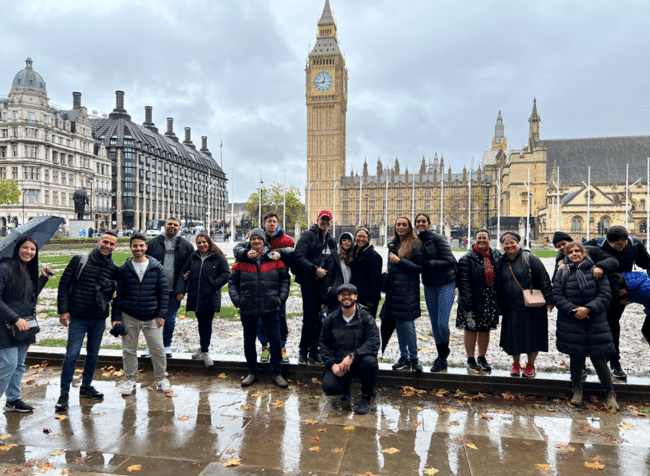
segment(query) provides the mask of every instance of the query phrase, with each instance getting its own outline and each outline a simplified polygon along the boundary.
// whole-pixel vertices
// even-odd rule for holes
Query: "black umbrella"
[[[6,237],[0,243],[0,259],[5,258],[11,258],[14,250],[16,241],[24,236],[28,236],[32,238],[36,241],[39,250],[52,238],[59,227],[65,220],[59,217],[45,216],[41,216],[32,219],[28,222],[16,228]]]
[[[381,323],[380,335],[381,339],[381,350],[383,354],[388,343],[392,335],[396,328],[394,320],[390,313],[385,311],[385,305],[380,313]]]

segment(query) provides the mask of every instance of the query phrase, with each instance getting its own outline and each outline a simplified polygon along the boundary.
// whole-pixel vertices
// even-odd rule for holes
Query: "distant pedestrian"
[[[32,320],[28,320],[30,316],[35,316],[37,297],[45,286],[49,278],[50,268],[45,266],[39,276],[38,265],[38,250],[36,241],[29,236],[17,239],[11,259],[2,260],[0,264],[0,318],[2,325],[0,332],[0,397],[6,394],[6,403],[3,410],[9,412],[27,413],[33,411],[34,407],[22,401],[20,385],[25,369],[25,358],[30,345],[36,341],[34,335],[21,340],[16,339],[14,333],[29,331]]]
[[[227,283],[230,273],[229,266],[224,254],[212,240],[207,233],[201,232],[196,237],[197,250],[188,258],[180,272],[176,285],[176,300],[181,302],[187,292],[187,312],[195,312],[197,320],[200,342],[200,349],[192,355],[192,359],[201,359],[207,367],[212,367],[213,361],[209,353],[214,315],[221,310],[221,289]]]
[[[86,340],[86,353],[79,395],[83,398],[102,399],[104,395],[93,387],[92,383],[97,364],[101,342],[106,325],[106,319],[109,315],[109,304],[113,297],[119,272],[117,265],[113,262],[112,254],[117,244],[117,235],[110,231],[101,235],[95,248],[88,254],[78,254],[71,259],[61,277],[59,284],[57,302],[60,323],[68,329],[66,352],[63,360],[61,373],[60,396],[54,408],[58,411],[68,410],[69,392],[76,366],[84,340]]]
[[[163,345],[162,330],[167,312],[169,294],[164,269],[158,261],[145,255],[147,248],[146,236],[136,232],[130,238],[129,246],[133,256],[126,259],[125,263],[120,266],[116,301],[112,311],[113,326],[121,322],[128,334],[122,336],[123,356],[123,363],[126,379],[121,390],[123,396],[131,395],[135,389],[138,372],[137,348],[141,330],[150,351],[158,390],[168,393],[171,389],[166,370],[166,358]]]
[[[179,277],[181,269],[189,257],[194,251],[193,245],[179,234],[181,227],[179,219],[171,217],[166,220],[164,227],[164,232],[149,241],[146,255],[152,257],[164,266],[169,294],[168,299],[169,303],[163,331],[163,340],[165,355],[171,358],[172,354],[171,345],[175,328],[176,316],[181,303],[176,298],[175,287]],[[150,349],[146,348],[141,357],[150,358]]]

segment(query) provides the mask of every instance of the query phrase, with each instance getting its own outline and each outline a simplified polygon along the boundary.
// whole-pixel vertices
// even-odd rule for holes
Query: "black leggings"
[[[605,391],[609,392],[613,390],[612,383],[612,378],[607,365],[608,357],[590,357],[601,384]],[[586,358],[573,355],[570,358],[570,371],[572,384],[574,388],[582,388],[582,374]]]
[[[196,314],[198,325],[198,329],[200,338],[200,342],[201,352],[208,352],[210,344],[212,331],[213,318],[215,313],[213,312],[198,312],[197,310]]]

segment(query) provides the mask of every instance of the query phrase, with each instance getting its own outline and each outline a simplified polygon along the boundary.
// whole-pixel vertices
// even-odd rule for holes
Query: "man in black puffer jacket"
[[[137,358],[137,348],[140,331],[144,334],[147,345],[150,350],[155,377],[158,382],[157,388],[165,393],[171,392],[171,388],[166,371],[166,358],[163,345],[162,328],[165,322],[169,296],[165,271],[161,264],[153,258],[146,258],[145,253],[147,248],[146,237],[140,233],[134,233],[130,239],[130,247],[133,257],[127,259],[119,269],[120,273],[117,288],[117,295],[112,314],[112,325],[122,322],[128,333],[122,337],[123,349],[123,363],[126,380],[121,390],[122,396],[131,395],[135,389],[136,385],[138,363]]]
[[[234,306],[239,308],[244,335],[244,348],[249,374],[241,383],[242,387],[247,387],[257,381],[257,354],[255,348],[258,320],[261,319],[264,324],[270,344],[271,364],[274,382],[281,388],[286,388],[288,384],[281,374],[282,363],[279,312],[289,296],[290,278],[284,261],[272,259],[264,229],[256,228],[250,232],[250,247],[254,254],[253,258],[246,257],[234,264],[228,283],[229,294]]]
[[[320,296],[320,283],[327,273],[323,266],[329,254],[336,253],[337,246],[329,231],[333,218],[331,212],[323,210],[318,214],[317,223],[302,233],[295,247],[293,269],[301,286],[303,305],[303,323],[299,348],[299,364],[308,364],[310,360],[317,364],[324,364],[318,351],[318,341],[321,329],[319,314],[323,306]]]
[[[602,250],[616,258],[619,264],[614,273],[632,272],[635,264],[639,266],[646,271],[650,269],[650,257],[643,244],[634,238],[630,238],[624,226],[613,226],[608,231],[606,237],[599,240],[594,239],[586,242],[585,246],[599,246]],[[619,342],[620,338],[620,319],[626,306],[617,299],[612,299],[607,309],[607,321],[612,332],[617,353],[610,357],[610,366],[613,376],[620,379],[626,379],[627,375],[621,366]]]
[[[87,335],[86,354],[79,397],[102,399],[104,395],[91,386],[98,359],[98,355],[109,312],[108,304],[112,298],[118,276],[118,268],[111,257],[117,243],[117,235],[109,230],[101,235],[96,246],[90,254],[74,256],[67,266],[61,277],[58,289],[57,305],[61,324],[68,327],[68,337],[65,356],[62,363],[60,396],[55,406],[57,411],[65,411],[68,407],[69,391],[73,378],[76,365],[84,339]]]

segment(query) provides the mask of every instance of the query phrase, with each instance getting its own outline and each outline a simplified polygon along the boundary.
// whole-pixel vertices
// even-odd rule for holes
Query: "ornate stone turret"
[[[364,157],[363,175],[364,182],[367,182],[368,176],[368,169],[367,162]]]
[[[377,175],[379,179],[381,178],[383,171],[383,165],[380,159],[381,158],[378,158],[377,163]]]
[[[394,167],[394,173],[398,175],[400,174],[400,166],[398,158],[396,156]]]
[[[495,129],[495,133],[494,137],[492,141],[492,150],[507,149],[507,138],[504,133],[504,125],[500,108],[496,122]]]
[[[535,151],[533,150],[538,147],[540,143],[540,125],[541,119],[537,112],[536,102],[536,98],[534,98],[533,110],[529,119],[529,135],[528,148],[529,152]]]
[[[424,154],[422,158],[419,174],[420,174],[420,179],[422,179],[422,175],[426,173],[426,164]]]

